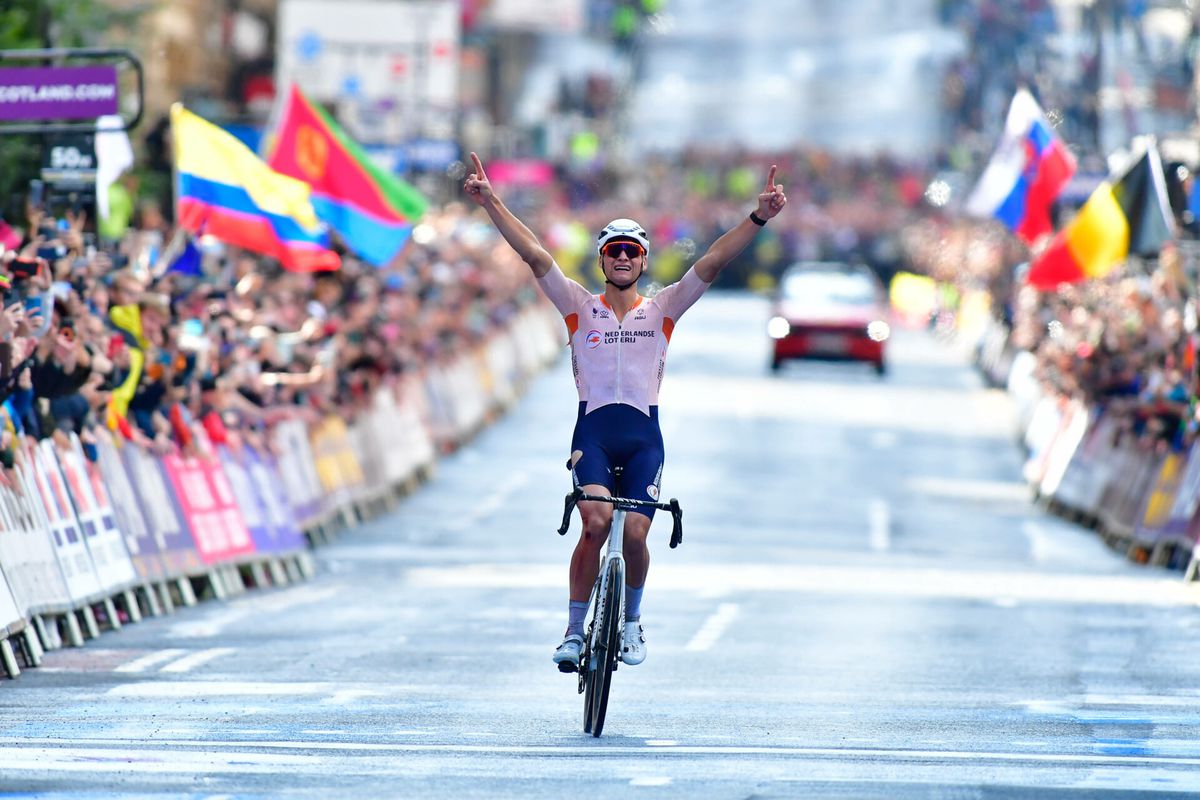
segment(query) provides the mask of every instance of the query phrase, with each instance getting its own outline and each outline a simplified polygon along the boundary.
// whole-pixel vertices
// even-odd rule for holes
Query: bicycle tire
[[[584,733],[591,733],[592,727],[592,709],[593,705],[592,682],[593,673],[590,667],[592,655],[586,643],[591,641],[591,633],[589,629],[579,667],[579,690],[584,698]]]
[[[610,693],[612,674],[616,667],[620,644],[618,640],[620,627],[619,622],[620,602],[624,589],[624,576],[623,565],[618,559],[609,563],[607,594],[600,638],[601,645],[593,655],[595,668],[592,672],[591,735],[598,738],[603,730]]]
[[[584,708],[583,725],[585,733],[591,733],[592,729],[594,696],[591,682],[595,672],[590,668],[593,661],[594,653],[591,648],[593,633],[603,621],[602,602],[600,595],[601,580],[597,579],[594,585],[591,599],[592,617],[585,634],[578,671],[579,675],[579,692],[584,698]]]

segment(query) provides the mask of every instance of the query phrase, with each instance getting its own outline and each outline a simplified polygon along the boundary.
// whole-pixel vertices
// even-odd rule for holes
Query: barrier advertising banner
[[[49,527],[55,553],[71,599],[75,603],[90,602],[101,593],[101,584],[77,521],[50,441],[46,440],[26,451],[32,463],[32,474],[40,501],[37,505],[44,510],[46,523]]]
[[[246,467],[254,484],[257,496],[263,506],[269,526],[272,530],[273,545],[276,552],[283,553],[301,552],[307,548],[307,541],[282,491],[278,462],[268,454],[246,448]]]
[[[22,628],[24,621],[24,615],[19,608],[4,571],[0,570],[0,630],[6,634],[10,634]]]
[[[1149,492],[1145,495],[1135,530],[1135,539],[1146,541],[1155,541],[1166,537],[1171,513],[1181,488],[1185,470],[1185,462],[1183,454],[1169,453],[1163,459],[1149,486]]]
[[[255,552],[265,555],[274,555],[302,550],[306,543],[285,504],[281,501],[272,485],[274,478],[252,448],[244,446],[236,456],[227,447],[218,447],[217,452],[222,467],[234,494],[244,522],[253,542]]]
[[[120,455],[138,499],[139,509],[169,577],[177,577],[203,571],[204,563],[197,553],[191,533],[174,500],[173,493],[157,459],[136,447],[129,446],[121,448]]]
[[[31,478],[27,467],[22,465],[17,468],[16,477],[20,484],[17,488],[0,487],[0,558],[18,607],[27,614],[67,609],[72,602],[53,548],[43,515],[35,512],[36,489],[31,488]]]
[[[132,586],[137,576],[117,525],[108,495],[96,469],[83,455],[78,439],[72,435],[71,448],[55,450],[69,495],[103,589],[109,593]]]
[[[238,507],[232,488],[217,461],[204,458],[184,458],[176,453],[162,458],[161,465],[174,494],[174,498],[191,531],[197,552],[205,564],[229,561],[252,554],[255,547]]]
[[[133,567],[140,579],[158,582],[170,577],[162,559],[158,541],[142,513],[136,492],[115,446],[107,438],[99,438],[97,445],[99,475],[108,492],[117,526],[123,536]]]

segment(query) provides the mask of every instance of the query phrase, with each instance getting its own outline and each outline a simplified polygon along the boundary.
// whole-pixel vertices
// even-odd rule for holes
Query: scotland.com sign
[[[119,96],[116,67],[112,65],[32,67],[0,68],[0,121],[29,121],[87,119],[117,113]]]

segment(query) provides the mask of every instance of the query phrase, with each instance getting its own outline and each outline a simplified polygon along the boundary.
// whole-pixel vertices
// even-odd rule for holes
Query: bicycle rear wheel
[[[589,732],[595,737],[599,737],[603,729],[610,692],[612,674],[615,670],[619,653],[620,603],[624,590],[624,576],[623,563],[619,560],[612,560],[608,566],[607,587],[602,616],[592,624],[600,626],[599,644],[589,660],[590,684],[586,693],[591,699],[585,701],[585,711],[590,712],[590,720],[585,721],[585,732]]]

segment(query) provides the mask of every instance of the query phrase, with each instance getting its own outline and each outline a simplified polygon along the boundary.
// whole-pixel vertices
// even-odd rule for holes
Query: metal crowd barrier
[[[360,521],[384,512],[433,474],[438,454],[451,452],[511,407],[531,379],[556,359],[566,341],[560,318],[546,305],[526,308],[478,349],[400,379],[376,394],[369,410],[351,423],[330,415],[313,425],[290,419],[271,428],[268,448],[214,446],[197,427],[198,453],[156,456],[99,432],[96,461],[87,460],[77,437],[64,447],[49,440],[25,445],[11,482],[0,486],[0,660],[10,678],[39,665],[46,650],[83,645],[103,632],[209,598],[222,599],[255,587],[279,586],[311,577],[316,567],[309,550]]]
[[[1200,440],[1179,453],[1159,442],[1135,436],[1125,418],[1099,407],[1089,408],[1078,401],[1045,394],[1032,372],[1036,359],[1031,353],[998,346],[998,338],[1008,332],[997,324],[978,333],[977,364],[997,385],[1004,385],[1015,402],[1020,434],[1027,453],[1023,476],[1048,510],[1096,530],[1108,544],[1139,563],[1181,570],[1189,581],[1200,579]]]

